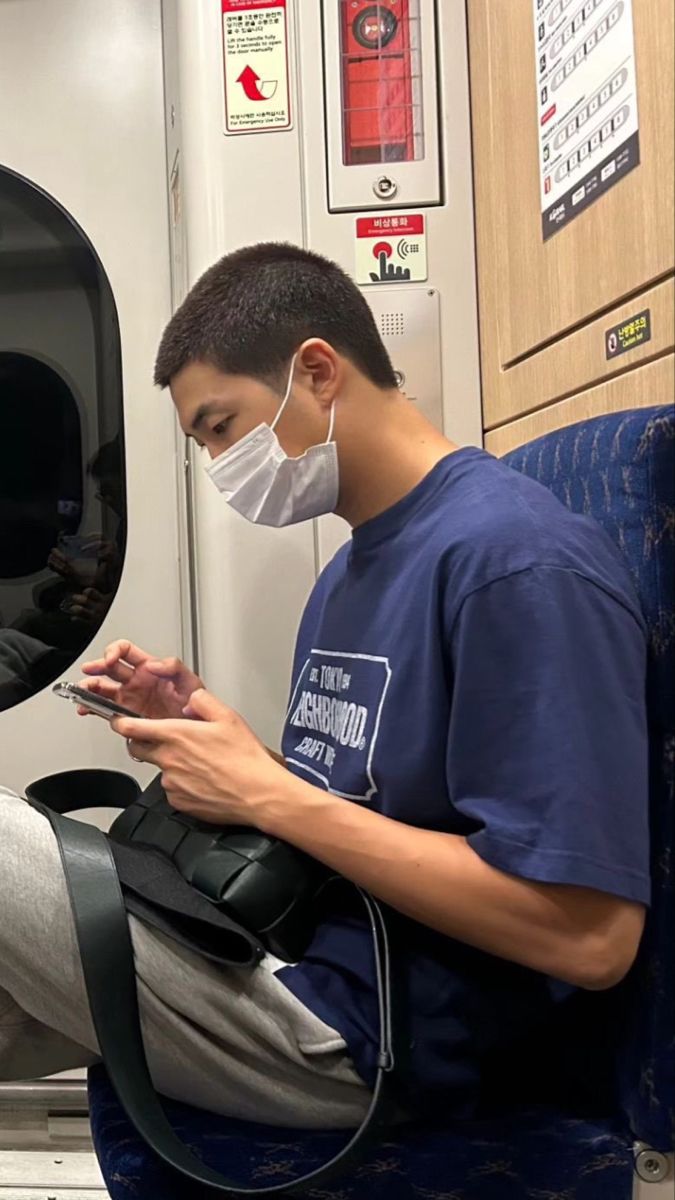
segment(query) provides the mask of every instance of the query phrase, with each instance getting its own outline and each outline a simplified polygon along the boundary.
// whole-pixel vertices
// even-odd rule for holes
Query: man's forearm
[[[290,774],[282,794],[264,803],[259,822],[264,831],[288,841],[360,885],[402,913],[446,935],[576,985],[593,988],[611,985],[613,946],[611,931],[613,898],[582,887],[534,883],[499,871],[483,861],[462,836],[417,829],[325,792]],[[641,916],[636,905],[636,929]]]

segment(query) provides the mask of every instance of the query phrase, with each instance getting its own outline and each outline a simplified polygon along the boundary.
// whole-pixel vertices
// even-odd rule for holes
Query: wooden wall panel
[[[675,280],[671,278],[643,292],[639,297],[621,305],[567,336],[552,343],[539,353],[525,359],[502,374],[499,403],[488,412],[484,410],[484,425],[486,429],[495,428],[514,413],[525,413],[595,385],[605,379],[631,371],[639,364],[661,356],[675,349]],[[606,331],[644,309],[650,310],[651,338],[633,349],[610,359],[606,355]]]
[[[518,370],[575,329],[576,344],[569,357],[580,352],[583,328],[615,309],[639,311],[643,306],[641,294],[672,274],[675,255],[673,228],[673,177],[675,92],[673,58],[675,7],[673,0],[633,0],[641,164],[545,243],[541,231],[537,129],[538,121],[532,0],[468,0],[483,391],[485,424],[489,429],[585,383],[559,365],[553,378],[547,374],[556,356],[550,356],[544,369]],[[594,355],[591,329],[589,346],[580,353],[590,360]]]
[[[675,357],[672,353],[596,386],[487,433],[484,444],[486,450],[499,457],[521,445],[547,433],[598,415],[636,408],[672,403],[675,393]]]

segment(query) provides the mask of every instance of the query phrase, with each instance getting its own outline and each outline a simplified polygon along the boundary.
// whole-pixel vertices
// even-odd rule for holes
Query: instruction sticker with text
[[[356,281],[360,284],[403,283],[425,281],[428,277],[425,219],[424,214],[408,214],[396,215],[388,214],[383,216],[356,218]]]
[[[277,131],[291,128],[288,56],[287,0],[221,0],[222,9],[225,94],[225,130],[227,134]]]
[[[532,0],[535,31],[542,230],[544,241],[566,225],[640,163],[632,0]]]

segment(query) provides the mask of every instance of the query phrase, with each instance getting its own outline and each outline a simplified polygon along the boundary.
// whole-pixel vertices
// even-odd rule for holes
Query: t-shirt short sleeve
[[[572,569],[542,566],[518,571],[475,590],[464,599],[450,631],[454,680],[446,768],[452,805],[478,826],[467,838],[475,852],[495,868],[534,881],[586,886],[642,903],[649,904],[648,755],[645,698],[646,647],[644,629],[635,613],[604,589]]]

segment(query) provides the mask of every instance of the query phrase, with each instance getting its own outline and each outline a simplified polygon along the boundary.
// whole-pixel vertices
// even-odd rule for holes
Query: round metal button
[[[377,178],[373,185],[373,189],[378,198],[385,200],[392,199],[396,194],[398,190],[398,186],[396,182],[388,176],[382,175]]]

